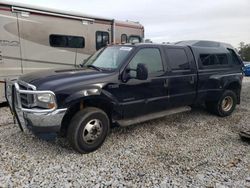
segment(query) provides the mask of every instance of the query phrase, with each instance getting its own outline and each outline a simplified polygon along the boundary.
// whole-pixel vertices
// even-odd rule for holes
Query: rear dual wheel
[[[236,93],[230,90],[225,90],[224,92],[218,101],[210,101],[206,102],[206,106],[209,111],[219,116],[223,117],[231,115],[235,108],[237,103],[237,98]]]
[[[88,153],[94,151],[100,147],[103,143],[108,134],[109,130],[109,119],[106,113],[100,109],[92,107],[88,107],[76,113],[72,119],[69,126],[67,134],[67,137],[74,149],[80,153]]]

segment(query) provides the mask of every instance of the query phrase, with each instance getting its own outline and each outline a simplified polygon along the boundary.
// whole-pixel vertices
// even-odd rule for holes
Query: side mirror
[[[145,64],[140,63],[138,64],[136,69],[132,69],[128,68],[125,70],[121,76],[121,80],[124,82],[126,82],[130,79],[146,80],[147,80],[148,76],[148,70]],[[136,76],[134,77],[129,74],[131,71],[135,71],[136,72]]]
[[[140,63],[137,65],[136,74],[136,79],[141,80],[147,80],[148,76],[148,70],[145,64]]]

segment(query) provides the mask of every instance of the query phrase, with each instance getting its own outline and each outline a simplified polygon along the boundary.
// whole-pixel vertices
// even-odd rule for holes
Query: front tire
[[[69,126],[67,133],[67,137],[70,143],[73,147],[74,149],[80,153],[87,153],[92,152],[99,148],[102,145],[106,138],[108,134],[110,125],[109,124],[109,119],[106,113],[100,109],[92,107],[88,107],[76,113],[72,119]]]
[[[230,90],[225,90],[224,92],[218,101],[214,102],[206,102],[206,106],[208,110],[209,111],[219,116],[224,117],[231,115],[235,108],[237,103],[237,98],[236,93]]]

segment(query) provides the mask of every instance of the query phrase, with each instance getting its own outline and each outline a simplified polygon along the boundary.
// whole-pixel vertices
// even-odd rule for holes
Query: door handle
[[[190,81],[189,80],[190,84],[194,84],[195,80],[194,76],[191,76],[191,80]]]
[[[167,88],[168,88],[169,84],[169,80],[167,79],[165,79],[164,82],[164,87]]]

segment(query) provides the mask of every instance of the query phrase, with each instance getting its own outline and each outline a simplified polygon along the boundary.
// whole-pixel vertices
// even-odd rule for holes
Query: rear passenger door
[[[169,46],[165,47],[165,52],[168,65],[168,66],[170,70],[168,74],[169,96],[169,105],[172,107],[184,106],[193,104],[194,100],[195,100],[196,94],[197,75],[195,62],[192,54],[188,47],[172,47]]]

